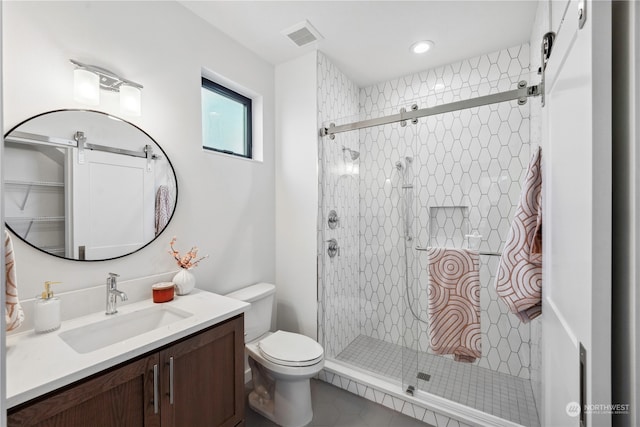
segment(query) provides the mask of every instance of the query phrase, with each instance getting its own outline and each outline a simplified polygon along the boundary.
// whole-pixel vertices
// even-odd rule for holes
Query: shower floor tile
[[[411,378],[404,377],[404,383],[413,384],[419,389],[528,427],[536,427],[540,425],[531,386],[528,380],[497,372],[474,365],[456,362],[449,358],[426,353],[403,349],[402,346],[366,336],[360,335],[339,354],[336,359],[383,376],[398,379],[403,377],[403,365],[406,372],[411,374]],[[418,372],[426,374],[430,376],[428,381],[416,378],[416,367]]]

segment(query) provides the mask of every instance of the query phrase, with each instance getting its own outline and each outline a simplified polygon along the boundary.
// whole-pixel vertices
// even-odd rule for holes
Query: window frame
[[[252,159],[253,151],[253,146],[252,123],[253,118],[252,111],[252,99],[207,78],[203,76],[201,78],[201,89],[205,89],[232,100],[244,106],[245,115],[244,138],[244,144],[245,154],[235,152],[228,150],[206,146],[205,146],[204,138],[202,142],[203,149],[225,154],[231,155],[243,158]]]

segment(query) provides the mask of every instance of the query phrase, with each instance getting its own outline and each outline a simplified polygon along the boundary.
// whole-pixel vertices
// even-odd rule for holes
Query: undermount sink
[[[116,314],[101,321],[60,333],[60,338],[77,352],[82,354],[91,352],[170,324],[192,316],[193,314],[170,306],[159,305],[128,313]]]

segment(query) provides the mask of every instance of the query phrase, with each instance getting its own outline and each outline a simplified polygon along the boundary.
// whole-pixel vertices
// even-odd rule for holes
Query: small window
[[[232,90],[202,77],[202,120],[203,148],[224,153],[248,158],[252,158],[252,100]]]

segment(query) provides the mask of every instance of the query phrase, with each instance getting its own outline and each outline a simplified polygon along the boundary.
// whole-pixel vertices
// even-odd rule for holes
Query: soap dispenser
[[[50,332],[58,329],[61,324],[61,317],[60,302],[59,298],[55,297],[50,288],[52,284],[62,283],[47,281],[44,284],[44,291],[42,292],[40,297],[36,297],[35,301],[34,318],[34,329],[36,333],[41,333]]]

